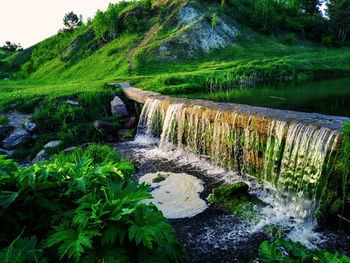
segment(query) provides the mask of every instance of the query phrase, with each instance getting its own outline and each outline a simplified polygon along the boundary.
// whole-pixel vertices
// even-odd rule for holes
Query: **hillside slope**
[[[284,43],[285,32],[268,35],[256,32],[238,22],[220,10],[219,4],[186,0],[158,0],[153,2],[151,10],[146,14],[143,5],[138,2],[123,3],[120,7],[118,24],[119,32],[116,38],[105,41],[95,35],[93,24],[84,25],[73,32],[62,32],[40,43],[34,48],[30,49],[32,55],[21,61],[21,69],[16,75],[25,79],[24,83],[40,86],[60,85],[67,87],[65,94],[75,94],[79,85],[96,87],[106,82],[127,81],[142,88],[155,90],[165,93],[181,93],[216,87],[225,88],[240,84],[249,84],[256,81],[285,80],[297,79],[298,80],[346,75],[350,74],[350,48],[331,48],[321,47],[296,35],[294,43]],[[9,82],[2,82],[0,86],[7,86]],[[0,64],[0,71],[4,69]]]

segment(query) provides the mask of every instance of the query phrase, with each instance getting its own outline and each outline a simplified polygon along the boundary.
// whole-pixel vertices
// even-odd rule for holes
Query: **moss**
[[[214,203],[216,207],[221,209],[234,215],[240,219],[251,223],[256,224],[260,221],[261,217],[261,208],[266,204],[254,196],[248,194],[248,186],[245,182],[240,182],[230,185],[228,185],[213,189],[213,192],[209,199],[210,202]]]
[[[212,202],[222,201],[234,199],[241,195],[247,195],[249,187],[246,183],[242,182],[240,182],[233,184],[220,187],[213,189],[213,192],[209,199]]]

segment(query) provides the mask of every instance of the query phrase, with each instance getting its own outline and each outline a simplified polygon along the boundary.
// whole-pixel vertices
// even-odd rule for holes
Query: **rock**
[[[88,142],[83,144],[79,147],[82,149],[85,149],[89,146],[90,142],[89,144]]]
[[[75,146],[71,147],[70,147],[63,150],[64,153],[69,153],[74,151],[77,147],[73,147]]]
[[[203,52],[208,54],[213,50],[230,46],[235,45],[240,34],[239,30],[232,21],[227,21],[217,15],[216,26],[211,26],[211,18],[206,18],[204,12],[190,4],[186,4],[179,12],[177,19],[177,28],[172,32],[171,37],[168,37],[158,42],[151,42],[154,47],[151,53],[161,60],[169,60],[167,59],[175,60],[183,58],[187,58],[200,55]],[[181,46],[181,51],[177,48]]]
[[[137,118],[135,117],[131,117],[124,125],[123,127],[126,129],[130,129],[136,127],[137,125]]]
[[[26,122],[24,126],[25,126],[25,130],[30,133],[32,133],[36,128],[36,124],[32,122]]]
[[[55,141],[51,141],[44,145],[43,149],[44,147],[44,149],[57,147],[58,146],[60,145],[62,141],[61,140],[57,140]]]
[[[28,138],[30,134],[26,131],[24,130],[20,130],[20,131],[13,133],[3,141],[3,145],[5,149],[11,149],[15,148],[26,141]]]
[[[124,117],[128,116],[129,114],[127,110],[124,102],[117,96],[115,96],[113,100],[112,102],[111,100],[111,110],[114,115],[116,115],[121,118]]]
[[[79,104],[79,102],[71,100],[67,100],[66,103],[71,105],[78,106]]]
[[[108,133],[113,133],[115,130],[113,123],[108,122],[99,120],[98,120],[94,122],[93,125],[95,128],[102,129]]]
[[[49,155],[45,150],[41,150],[35,157],[33,160],[33,162],[40,162],[44,160],[49,160],[50,156]]]
[[[124,88],[122,89],[127,88],[132,86],[128,83],[111,83],[110,85],[116,88]]]
[[[7,155],[8,157],[12,157],[14,153],[14,151],[4,150],[5,149],[0,149],[0,155]]]
[[[226,200],[234,198],[241,195],[247,195],[248,193],[249,186],[245,183],[243,182],[239,182],[231,185],[227,185],[213,189],[213,192],[211,197],[209,197],[213,200]]]
[[[13,126],[7,125],[0,125],[0,139],[3,139],[7,137],[13,128]]]

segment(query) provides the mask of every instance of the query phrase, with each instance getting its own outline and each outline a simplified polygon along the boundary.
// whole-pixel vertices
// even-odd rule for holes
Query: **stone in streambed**
[[[266,204],[262,201],[254,196],[253,196],[248,193],[249,186],[243,182],[233,184],[215,188],[209,198],[209,201],[213,203],[216,207],[221,209],[234,215],[240,219],[254,224],[258,224],[262,218],[261,210]]]
[[[213,189],[213,192],[210,198],[214,201],[223,201],[225,200],[234,198],[241,195],[247,195],[249,187],[246,183],[242,182],[241,182],[236,183],[231,185],[227,185]]]

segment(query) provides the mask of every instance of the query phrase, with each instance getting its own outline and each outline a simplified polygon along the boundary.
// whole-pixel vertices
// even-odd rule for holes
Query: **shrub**
[[[4,248],[0,253],[4,262],[144,262],[152,260],[156,262],[188,262],[182,246],[176,241],[173,228],[169,225],[168,221],[154,205],[147,205],[140,202],[151,197],[149,193],[150,187],[127,179],[122,172],[118,163],[111,162],[98,165],[93,165],[94,160],[80,156],[73,161],[63,163],[56,159],[50,163],[35,164],[31,167],[19,170],[15,162],[0,157],[0,216],[1,223],[0,230],[0,244]]]
[[[287,45],[293,45],[295,42],[295,38],[294,34],[290,33],[291,34],[287,34],[283,37],[282,42],[283,43]]]
[[[91,123],[98,119],[106,119],[111,112],[107,110],[110,106],[110,102],[113,98],[114,94],[112,90],[105,89],[97,92],[87,92],[80,95],[77,99],[80,105],[71,105],[57,99],[48,99],[44,100],[41,106],[35,112],[32,117],[32,119],[37,125],[38,129],[43,133],[54,133],[68,145],[76,145],[85,141],[103,142],[106,138],[104,131],[96,129]],[[116,118],[112,118],[113,122],[115,124],[116,130],[119,126],[119,120]]]

